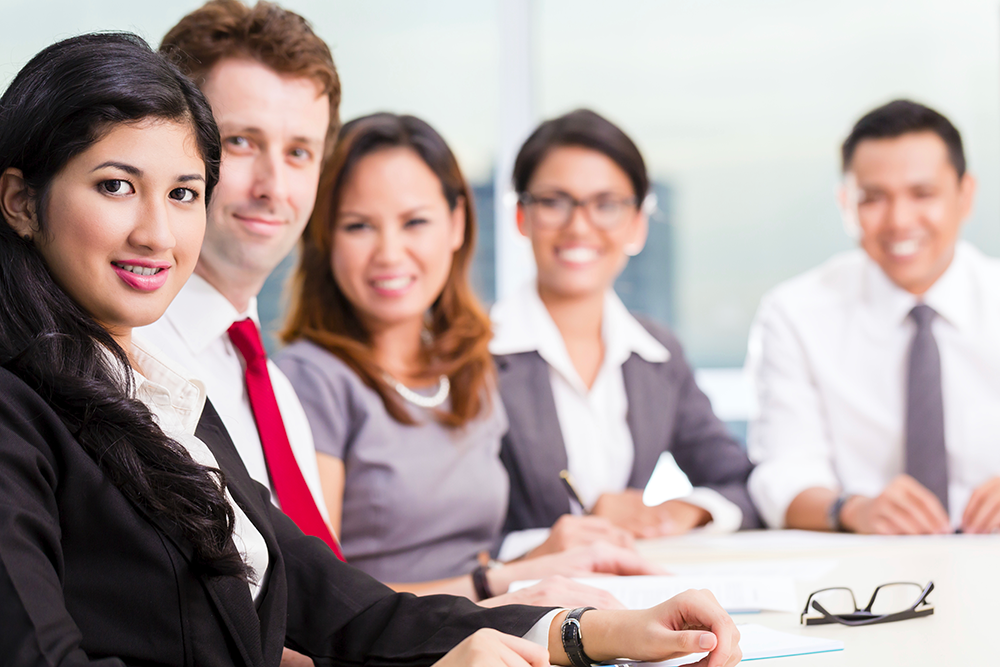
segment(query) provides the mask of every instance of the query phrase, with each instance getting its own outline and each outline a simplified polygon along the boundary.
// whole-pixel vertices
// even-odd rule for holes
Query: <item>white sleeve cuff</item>
[[[705,487],[695,487],[688,495],[677,499],[706,510],[711,516],[710,522],[701,528],[705,531],[715,533],[728,533],[737,531],[742,524],[743,514],[741,508],[727,499],[716,491]]]
[[[748,488],[751,498],[767,526],[778,529],[783,528],[788,508],[793,500],[801,493],[810,488],[819,487],[839,490],[841,486],[835,474],[828,464],[819,462],[788,457],[787,459],[776,459],[760,463],[752,472],[748,480]]]
[[[523,635],[523,638],[536,644],[544,648],[548,649],[549,635],[551,625],[557,615],[565,610],[562,609],[554,609],[545,615]]]

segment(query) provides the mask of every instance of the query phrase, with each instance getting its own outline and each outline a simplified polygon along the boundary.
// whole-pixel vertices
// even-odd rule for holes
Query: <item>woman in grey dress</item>
[[[509,480],[499,459],[500,441],[507,427],[488,347],[491,328],[466,279],[476,233],[471,193],[447,144],[430,126],[414,117],[376,114],[346,124],[322,179],[316,208],[306,231],[300,265],[294,278],[292,310],[283,336],[290,344],[277,360],[298,393],[313,430],[328,509],[350,563],[404,591],[458,593],[478,600],[506,592],[512,580],[540,578],[550,574],[579,575],[594,572],[638,573],[652,570],[633,552],[601,542],[489,569],[479,559],[497,543],[507,509]],[[576,603],[582,593],[576,586],[562,581],[542,590],[559,596],[540,598],[558,604]],[[620,540],[623,531],[597,519],[581,522],[587,535]],[[583,598],[603,604],[615,604],[591,589]]]

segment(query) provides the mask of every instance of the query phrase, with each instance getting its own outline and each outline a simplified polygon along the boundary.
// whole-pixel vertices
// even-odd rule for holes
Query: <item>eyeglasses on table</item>
[[[816,625],[837,623],[850,626],[861,626],[892,622],[932,615],[935,607],[926,599],[934,589],[933,581],[924,586],[911,582],[894,582],[877,586],[868,603],[863,609],[858,607],[851,589],[844,587],[833,587],[819,590],[810,594],[800,618],[800,624]]]

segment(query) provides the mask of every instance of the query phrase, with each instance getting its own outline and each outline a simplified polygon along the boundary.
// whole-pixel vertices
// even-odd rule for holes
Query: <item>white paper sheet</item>
[[[817,580],[834,571],[838,563],[836,559],[782,559],[780,560],[756,560],[697,563],[672,563],[664,565],[671,574],[688,576],[701,575],[766,576],[768,575],[792,577],[795,581],[807,582]]]
[[[791,577],[779,576],[698,575],[694,576],[638,576],[577,578],[576,581],[608,591],[627,607],[633,609],[642,609],[654,606],[677,594],[690,589],[709,589],[721,604],[729,613],[756,612],[764,610],[794,612],[800,611],[797,604],[794,585]],[[512,592],[530,585],[537,581],[513,582],[510,588]]]
[[[756,624],[739,625],[739,630],[741,634],[740,647],[743,653],[743,662],[772,658],[784,657],[844,650],[843,642],[839,640],[799,635],[781,632]],[[660,663],[636,663],[653,667],[672,667],[689,664],[698,661],[707,654],[699,653]]]
[[[860,535],[848,533],[832,533],[816,531],[792,530],[754,530],[721,535],[693,531],[679,538],[658,538],[639,542],[639,552],[647,554],[654,554],[658,560],[661,552],[665,549],[669,551],[689,549],[715,549],[746,552],[783,550],[790,551],[797,550],[808,551],[812,550],[825,551],[832,549],[867,547],[880,543],[899,544],[899,536]]]

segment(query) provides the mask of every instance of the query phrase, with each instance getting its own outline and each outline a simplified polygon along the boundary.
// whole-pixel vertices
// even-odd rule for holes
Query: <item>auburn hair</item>
[[[246,58],[255,60],[281,74],[312,79],[329,99],[330,119],[326,137],[324,158],[329,158],[340,125],[339,112],[341,85],[329,47],[314,32],[306,19],[273,3],[262,0],[250,7],[237,0],[212,0],[187,15],[165,35],[159,50],[199,86],[203,87],[212,68],[221,60],[228,58]]]
[[[437,176],[450,209],[462,206],[465,216],[464,242],[453,254],[450,270],[443,290],[430,308],[428,325],[432,339],[424,346],[421,378],[431,380],[445,374],[451,383],[451,411],[434,411],[439,422],[456,428],[479,416],[488,405],[489,387],[494,379],[494,368],[488,345],[491,335],[490,321],[473,292],[467,276],[474,251],[476,226],[472,193],[459,168],[457,160],[441,136],[425,122],[412,116],[378,113],[353,120],[345,125],[321,177],[317,202],[303,236],[299,263],[291,281],[291,309],[281,336],[285,343],[305,338],[340,358],[380,395],[390,416],[403,424],[415,424],[398,393],[387,382],[370,346],[371,335],[334,279],[331,261],[334,241],[334,228],[344,185],[359,161],[368,154],[390,148],[411,149]]]

